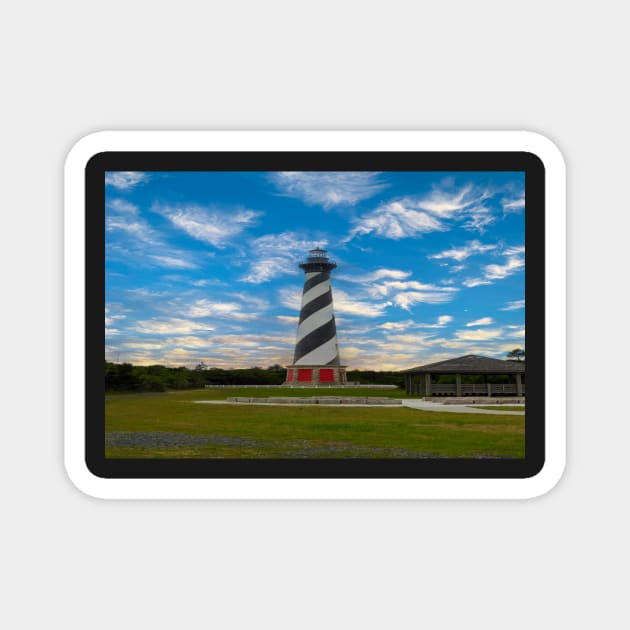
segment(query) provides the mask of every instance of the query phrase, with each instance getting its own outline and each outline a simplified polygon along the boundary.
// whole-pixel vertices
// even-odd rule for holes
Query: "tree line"
[[[240,369],[225,369],[210,367],[200,364],[193,369],[185,367],[168,367],[161,365],[140,366],[127,363],[119,363],[105,362],[105,390],[112,392],[161,392],[165,391],[202,388],[208,385],[279,385],[285,382],[286,368],[277,364],[265,368],[255,367]],[[400,372],[386,371],[372,371],[352,370],[347,372],[347,381],[362,384],[391,384],[404,387],[404,377]]]
[[[105,391],[136,392],[159,392],[174,390],[203,388],[208,385],[281,385],[286,379],[286,368],[277,364],[265,368],[255,367],[240,369],[224,369],[206,366],[202,361],[193,369],[185,367],[168,367],[161,365],[140,366],[127,363],[114,363],[105,361]],[[350,370],[346,375],[348,383],[367,384],[388,384],[404,388],[404,374],[396,371]],[[516,348],[507,354],[509,360],[522,360],[525,355],[524,349]],[[439,375],[438,383],[448,383],[455,382],[455,375]],[[482,376],[464,376],[461,381],[468,383],[482,382]],[[508,382],[508,377],[501,375],[488,377],[488,382]]]

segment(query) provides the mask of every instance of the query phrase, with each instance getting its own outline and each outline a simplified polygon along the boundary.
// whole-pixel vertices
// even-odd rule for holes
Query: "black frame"
[[[352,152],[348,151],[310,152],[104,152],[94,155],[85,167],[86,255],[86,359],[85,459],[87,467],[94,475],[104,478],[322,478],[526,478],[536,475],[543,468],[545,456],[545,168],[538,156],[527,152]],[[525,423],[525,459],[346,459],[264,460],[242,459],[109,459],[105,457],[104,319],[105,297],[105,171],[283,171],[521,171],[525,173],[525,277],[528,383]]]

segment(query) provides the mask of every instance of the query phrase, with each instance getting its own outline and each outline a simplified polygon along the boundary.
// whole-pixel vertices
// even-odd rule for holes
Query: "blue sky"
[[[106,360],[193,367],[202,361],[209,366],[228,368],[290,364],[293,355],[303,279],[298,263],[316,246],[324,247],[338,266],[331,276],[341,361],[350,368],[396,370],[466,354],[476,354],[504,358],[507,351],[524,345],[524,173],[382,172],[107,172],[106,178]]]

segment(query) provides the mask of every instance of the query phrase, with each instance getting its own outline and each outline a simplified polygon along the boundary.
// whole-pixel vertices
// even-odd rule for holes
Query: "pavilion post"
[[[522,396],[522,386],[521,375],[520,373],[516,373],[516,382],[517,394],[519,397]]]
[[[461,384],[462,386],[461,378],[461,374],[457,372],[456,377],[456,396],[460,397],[462,394],[462,389]]]
[[[426,373],[425,378],[425,395],[430,397],[431,393],[431,375],[430,373]]]

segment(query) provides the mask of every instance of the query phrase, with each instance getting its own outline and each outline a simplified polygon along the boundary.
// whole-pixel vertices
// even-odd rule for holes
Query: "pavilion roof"
[[[479,373],[488,374],[500,374],[525,373],[525,361],[514,361],[497,359],[475,355],[466,355],[464,356],[430,364],[420,366],[403,371],[409,373],[440,373],[453,374],[457,373],[464,374],[475,374]]]

